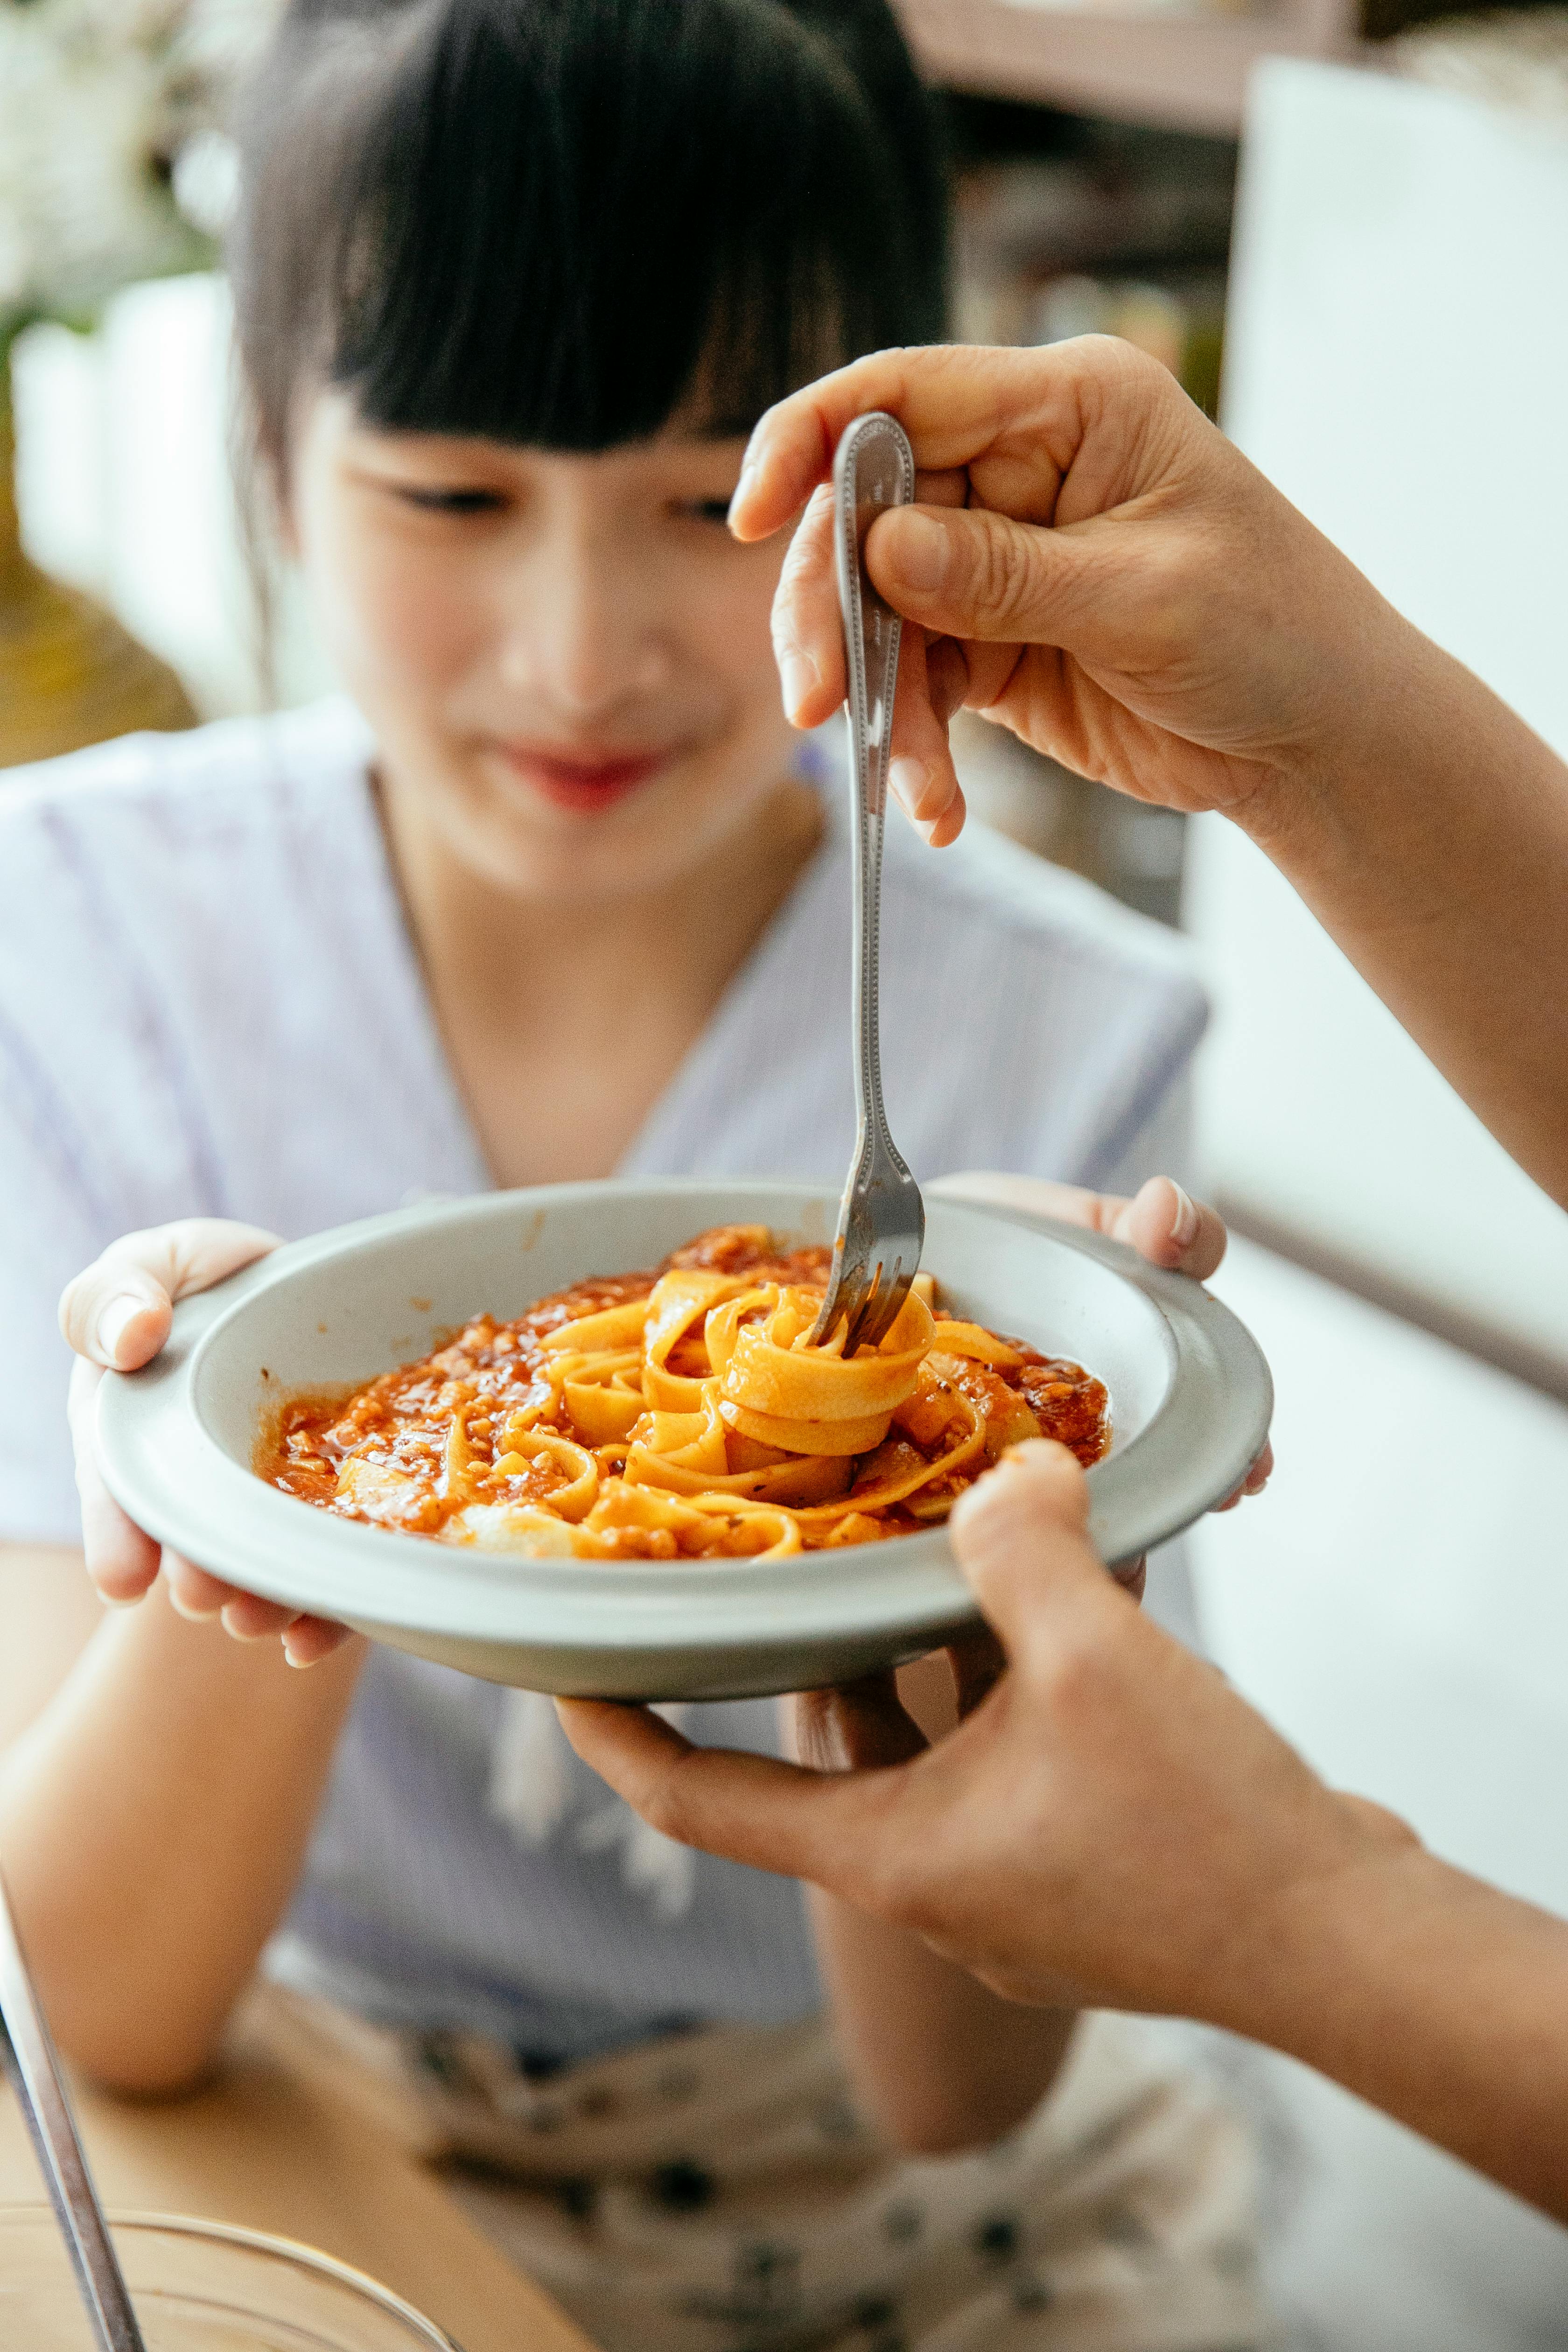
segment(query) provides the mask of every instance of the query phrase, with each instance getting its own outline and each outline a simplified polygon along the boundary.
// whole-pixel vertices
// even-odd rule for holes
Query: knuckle
[[[770,633],[774,660],[780,668],[792,660],[806,657],[808,650],[800,624],[800,617],[793,599],[783,598],[781,591],[781,602],[774,606]]]
[[[79,1357],[83,1356],[93,1319],[100,1287],[99,1265],[92,1266],[77,1275],[67,1286],[61,1296],[58,1307],[59,1329],[67,1342]]]
[[[832,492],[826,486],[818,486],[803,509],[785,548],[781,571],[791,577],[803,571],[816,571],[832,565]]]
[[[942,1854],[950,1842],[951,1822],[942,1824],[903,1770],[895,1770],[878,1782],[862,1783],[864,1807],[854,1841],[854,1885],[841,1888],[854,1902],[901,1928],[923,1936],[939,1926],[946,1907],[952,1868],[943,1868]]]
[[[1038,1646],[1031,1664],[1034,1686],[1056,1722],[1064,1728],[1100,1721],[1109,1714],[1114,1695],[1114,1669],[1103,1637],[1096,1633],[1076,1629]]]
[[[135,1229],[120,1235],[104,1249],[89,1272],[121,1273],[127,1269],[141,1270],[160,1265],[165,1254],[169,1236],[183,1231],[183,1221],[157,1226]]]
[[[773,633],[776,643],[782,630],[793,625],[795,601],[821,569],[818,552],[804,525],[792,541],[780,567],[779,583],[773,609]]]
[[[910,1853],[904,1842],[892,1835],[883,1835],[863,1861],[861,1881],[857,1898],[868,1909],[900,1929],[923,1937],[941,1925],[942,1910],[930,1873]]]
[[[1014,524],[994,525],[978,534],[974,551],[973,598],[978,609],[996,623],[1018,624],[1035,599],[1038,573],[1027,531]]]
[[[1115,400],[1131,394],[1142,406],[1151,401],[1162,410],[1178,386],[1164,363],[1139,346],[1116,336],[1100,333],[1084,338],[1080,347],[1084,368],[1089,382]]]
[[[635,1795],[635,1809],[650,1827],[678,1843],[694,1843],[693,1809],[678,1763],[670,1767]]]

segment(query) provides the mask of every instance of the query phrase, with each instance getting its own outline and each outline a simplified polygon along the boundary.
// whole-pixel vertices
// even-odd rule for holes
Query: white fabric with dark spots
[[[365,728],[336,700],[306,711],[121,741],[0,778],[0,1540],[76,1542],[79,1525],[63,1409],[69,1360],[54,1319],[64,1281],[120,1233],[191,1213],[240,1216],[293,1237],[430,1193],[471,1194],[489,1181],[429,1008],[374,806]],[[274,1974],[392,2023],[486,2033],[547,2060],[592,2056],[690,2023],[777,2024],[815,2012],[821,1996],[800,1892],[787,1882],[672,1849],[643,1829],[561,1742],[550,1713],[443,1668],[380,1650],[364,1674],[291,1912],[268,1958]],[[939,855],[896,822],[888,837],[882,931],[884,1060],[891,1126],[922,1179],[963,1167],[1004,1168],[1121,1190],[1186,1162],[1189,1063],[1206,1010],[1183,943],[1088,887],[980,831]],[[830,820],[824,842],[626,1154],[623,1174],[759,1173],[840,1181],[852,1142],[847,844],[831,760],[818,758]],[[772,1705],[741,1702],[697,1711],[696,1737],[771,1751],[776,1736]]]
[[[1256,2185],[1249,2137],[1211,2086],[1169,2060],[1134,2020],[1086,2018],[1052,2093],[1019,2131],[984,2151],[945,2158],[903,2158],[859,2118],[826,2025],[715,2029],[563,2070],[520,2067],[511,2053],[474,2036],[389,2033],[311,2004],[309,2028],[374,2071],[412,2147],[438,2162],[469,2216],[568,2309],[603,2352],[1252,2352],[1278,2342],[1255,2276]]]

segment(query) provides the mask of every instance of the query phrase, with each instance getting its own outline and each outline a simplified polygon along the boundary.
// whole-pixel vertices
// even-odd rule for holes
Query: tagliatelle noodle
[[[931,1311],[912,1290],[880,1347],[843,1356],[843,1324],[822,1347],[813,1347],[808,1339],[821,1304],[821,1294],[801,1287],[768,1287],[739,1295],[710,1313],[705,1328],[710,1359],[719,1380],[721,1412],[727,1425],[762,1443],[797,1454],[856,1455],[871,1451],[886,1437],[892,1412],[911,1392],[934,1331]],[[743,1320],[749,1308],[757,1319]]]
[[[1104,1391],[1078,1367],[1046,1360],[967,1321],[936,1315],[923,1277],[879,1346],[845,1356],[843,1325],[823,1347],[810,1339],[822,1300],[826,1252],[782,1256],[763,1229],[733,1228],[699,1238],[678,1259],[721,1245],[731,1264],[673,1263],[632,1297],[604,1296],[639,1278],[615,1276],[587,1286],[586,1312],[570,1312],[574,1293],[543,1303],[515,1327],[480,1321],[446,1349],[340,1403],[287,1408],[276,1461],[258,1465],[279,1485],[341,1513],[489,1550],[589,1558],[770,1558],[930,1525],[1005,1445],[1046,1428],[1053,1398],[1077,1413],[1080,1459],[1104,1450]]]
[[[745,1278],[728,1277],[705,1271],[680,1269],[663,1276],[649,1295],[643,1338],[643,1391],[648,1405],[675,1412],[699,1411],[702,1401],[703,1380],[672,1373],[668,1363],[671,1351],[700,1320],[706,1333],[708,1316],[722,1302],[747,1291]]]

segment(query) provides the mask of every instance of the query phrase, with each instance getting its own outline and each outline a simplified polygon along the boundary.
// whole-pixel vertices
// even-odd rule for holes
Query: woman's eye
[[[722,499],[687,501],[678,509],[684,517],[701,522],[727,526],[730,500]]]
[[[475,514],[498,510],[505,503],[501,494],[489,489],[474,488],[428,488],[405,485],[400,487],[398,494],[405,502],[422,510],[459,515]]]

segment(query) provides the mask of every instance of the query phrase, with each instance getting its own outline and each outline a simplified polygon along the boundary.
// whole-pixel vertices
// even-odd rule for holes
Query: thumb
[[[877,589],[898,612],[935,633],[963,640],[1048,645],[1056,643],[1072,555],[1058,532],[982,509],[951,509],[915,506],[893,510],[876,520],[866,541],[866,563]]]
[[[1089,1495],[1084,1473],[1065,1446],[1037,1439],[1009,1450],[992,1472],[959,1498],[949,1522],[958,1562],[984,1614],[1013,1659],[1028,1647],[1059,1601],[1072,1596],[1096,1605],[1116,1591],[1088,1539]]]
[[[67,1286],[58,1306],[61,1334],[78,1354],[109,1369],[135,1370],[156,1354],[167,1337],[174,1301],[213,1286],[278,1245],[278,1235],[229,1219],[186,1219],[121,1236]]]

